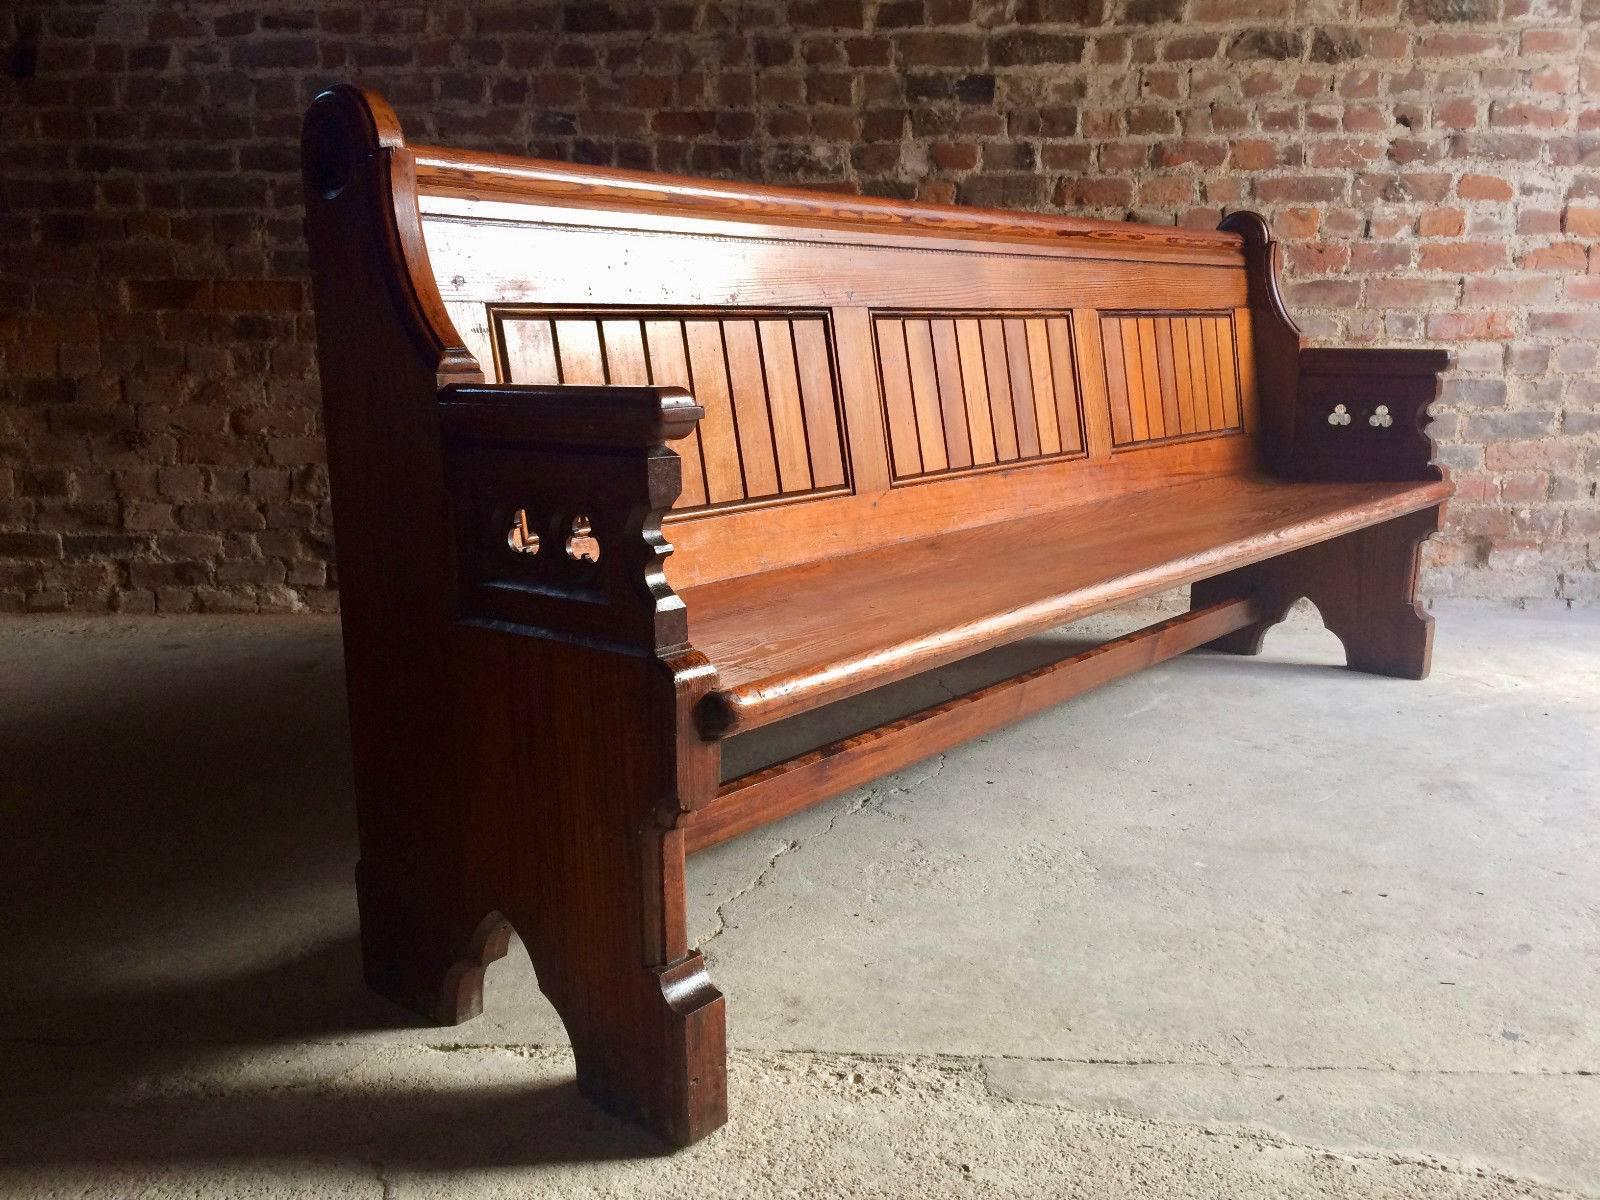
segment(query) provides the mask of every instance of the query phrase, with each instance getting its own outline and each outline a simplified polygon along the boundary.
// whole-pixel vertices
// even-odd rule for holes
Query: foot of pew
[[[1298,598],[1309,598],[1321,613],[1325,626],[1343,642],[1349,669],[1392,677],[1421,680],[1429,673],[1434,622],[1416,599],[1421,545],[1439,528],[1442,508],[1432,507],[1192,585],[1191,609],[1254,593],[1265,615],[1259,622],[1208,644],[1206,648],[1234,654],[1258,654],[1267,631],[1283,619]]]
[[[725,1001],[707,975],[700,953],[693,952],[672,966],[640,970],[629,995],[613,993],[582,1003],[558,1002],[573,1046],[579,1088],[600,1107],[618,1118],[640,1125],[674,1148],[692,1144],[721,1127],[727,1120]]]
[[[364,979],[371,990],[437,1026],[455,1026],[482,1014],[484,974],[488,965],[506,955],[512,927],[496,912],[473,922],[471,917],[452,919],[439,901],[439,890],[430,896],[425,888],[386,889],[375,886],[367,872],[358,869],[358,899]]]

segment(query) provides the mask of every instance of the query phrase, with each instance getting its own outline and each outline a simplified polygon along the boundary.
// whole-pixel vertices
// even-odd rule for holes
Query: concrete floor
[[[728,1129],[671,1159],[577,1095],[562,1033],[518,954],[491,970],[484,1018],[455,1029],[417,1028],[360,986],[350,871],[354,855],[337,626],[321,619],[24,620],[0,624],[0,1064],[0,1196],[841,1196],[1486,1197],[1600,1194],[1600,614],[1443,608],[1433,678],[1420,685],[1337,672],[1338,643],[1308,621],[1275,631],[1259,660],[1194,655],[1128,680],[692,860],[693,928],[729,1001],[733,1116]],[[826,718],[837,727],[967,684],[983,663]],[[738,751],[750,762],[817,735],[814,722]]]

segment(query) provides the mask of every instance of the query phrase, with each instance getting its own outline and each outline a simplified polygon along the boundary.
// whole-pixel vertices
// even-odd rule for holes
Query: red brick
[[[1425,326],[1428,337],[1444,340],[1489,339],[1509,339],[1514,333],[1511,320],[1506,314],[1490,312],[1441,312],[1428,314]]]
[[[1417,220],[1417,232],[1421,237],[1452,237],[1459,236],[1465,231],[1465,214],[1459,209],[1440,208],[1427,210]]]
[[[1518,258],[1517,265],[1529,270],[1548,270],[1581,272],[1585,269],[1587,257],[1583,246],[1573,242],[1559,242],[1525,252]]]
[[[1458,242],[1423,245],[1419,262],[1420,269],[1462,272],[1481,272],[1505,265],[1507,258],[1506,247],[1502,244],[1475,242]]]
[[[1569,234],[1582,237],[1600,237],[1600,205],[1589,206],[1577,205],[1568,205],[1563,215],[1563,231]]]
[[[816,179],[841,190],[1052,206],[1210,229],[1223,209],[1262,208],[1286,248],[1285,292],[1312,337],[1345,343],[1432,338],[1461,347],[1451,408],[1510,414],[1493,422],[1439,421],[1463,501],[1437,559],[1456,588],[1501,589],[1520,574],[1550,582],[1586,532],[1568,519],[1596,465],[1595,356],[1600,320],[1600,39],[1586,32],[1590,0],[1146,0],[811,0],[755,5],[734,23],[701,4],[447,2],[435,6],[318,7],[305,21],[274,8],[209,16],[178,5],[125,37],[51,11],[43,19],[38,66],[51,98],[16,80],[27,118],[7,142],[6,269],[0,276],[0,375],[23,401],[0,407],[1,521],[46,557],[8,559],[0,576],[0,607],[145,609],[331,607],[327,522],[295,139],[310,78],[378,77],[419,140],[530,149],[549,156],[778,182]],[[202,564],[198,572],[132,576],[130,562]],[[42,568],[64,535],[73,561]],[[1534,435],[1538,412],[1569,417]],[[175,534],[178,517],[219,529]],[[249,510],[266,526],[241,535]]]
[[[1468,174],[1462,176],[1457,185],[1457,194],[1466,200],[1510,201],[1514,196],[1514,189],[1508,181],[1500,177],[1477,174]]]

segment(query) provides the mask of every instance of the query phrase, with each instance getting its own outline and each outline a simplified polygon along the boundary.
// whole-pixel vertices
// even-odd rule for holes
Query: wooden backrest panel
[[[1083,455],[1085,445],[1069,313],[998,312],[955,314],[936,312],[874,313],[873,321],[877,367],[881,382],[893,480],[900,483],[960,470]]]
[[[693,313],[669,309],[618,309],[605,312],[489,305],[486,309],[489,348],[496,377],[508,383],[672,384],[690,389],[707,412],[694,433],[677,447],[683,462],[682,510],[841,491],[847,483],[843,417],[839,405],[828,310],[710,309]]]
[[[1243,417],[1234,312],[1101,313],[1108,402],[1115,448],[1123,448],[1180,437],[1239,431]]]
[[[1253,371],[1242,363],[1250,339],[1245,260],[1238,236],[1016,215],[905,208],[870,201],[705,184],[688,197],[664,194],[685,181],[417,150],[419,205],[428,255],[444,305],[489,379],[503,382],[683,384],[707,411],[697,434],[676,446],[683,460],[684,491],[671,518],[669,576],[682,587],[974,525],[1175,478],[1246,469],[1252,462]]]

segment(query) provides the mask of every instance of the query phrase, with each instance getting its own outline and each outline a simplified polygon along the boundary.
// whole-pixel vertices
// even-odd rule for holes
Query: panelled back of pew
[[[980,225],[967,229],[874,226],[843,197],[833,213],[807,212],[803,229],[779,212],[751,212],[725,197],[662,198],[620,173],[613,187],[586,174],[581,188],[562,188],[524,163],[498,170],[488,158],[471,168],[418,150],[418,182],[427,250],[441,295],[460,335],[491,381],[521,383],[680,384],[707,410],[697,432],[675,446],[683,459],[683,492],[670,518],[669,576],[679,588],[989,521],[1173,479],[1245,470],[1253,464],[1256,397],[1244,254],[1235,235],[1132,227],[1124,234],[1063,239],[1058,230]],[[994,471],[1009,474],[1006,489],[987,486]]]

